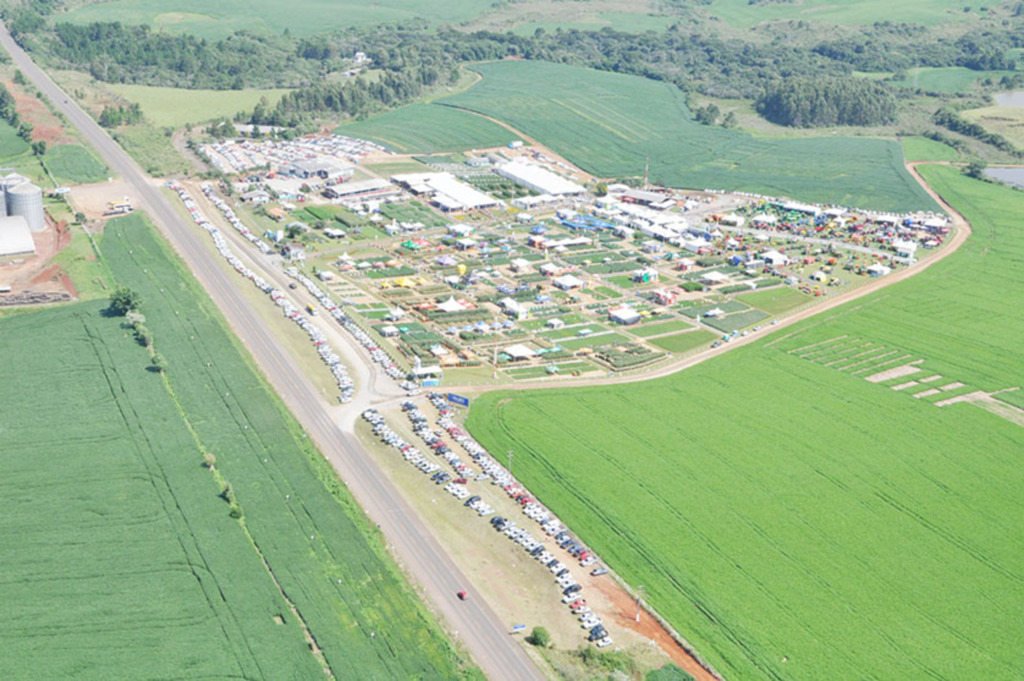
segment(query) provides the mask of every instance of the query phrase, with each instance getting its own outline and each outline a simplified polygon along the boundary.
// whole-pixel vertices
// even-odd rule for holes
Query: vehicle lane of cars
[[[496,512],[479,494],[473,494],[469,488],[471,484],[490,482],[503,490],[521,506],[524,514],[538,524],[542,530],[583,567],[589,567],[598,561],[597,557],[570,534],[554,515],[537,502],[474,439],[459,428],[441,395],[432,393],[428,397],[438,410],[437,429],[433,429],[426,414],[411,400],[401,403],[416,435],[422,439],[427,449],[443,460],[450,470],[443,470],[440,464],[431,460],[420,448],[407,441],[392,428],[381,413],[372,408],[363,411],[363,418],[371,424],[376,435],[402,455],[405,460],[430,477],[430,481],[437,485],[445,485],[444,490],[482,517],[491,516]],[[602,647],[612,644],[612,640],[599,617],[587,608],[581,596],[582,588],[567,565],[545,548],[543,540],[533,536],[527,528],[503,517],[493,517],[490,521],[492,527],[520,546],[532,557],[551,572],[564,602],[577,615],[581,627],[587,631],[587,639]],[[479,473],[453,450],[446,437],[450,438],[466,451],[479,469]],[[595,576],[607,573],[607,568],[599,567],[590,572]]]

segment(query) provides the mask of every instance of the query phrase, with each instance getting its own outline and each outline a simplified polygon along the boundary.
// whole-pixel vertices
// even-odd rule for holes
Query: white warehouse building
[[[580,185],[562,177],[540,166],[519,161],[512,161],[497,168],[496,173],[541,194],[554,195],[575,195],[584,193],[585,189]]]

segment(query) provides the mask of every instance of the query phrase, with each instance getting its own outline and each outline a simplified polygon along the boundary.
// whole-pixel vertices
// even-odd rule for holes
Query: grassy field
[[[982,125],[987,131],[1002,135],[1018,149],[1024,149],[1024,108],[1020,107],[1000,106],[993,106],[964,111],[961,115],[968,120]]]
[[[166,377],[146,370],[150,357],[113,318],[102,316],[99,301],[0,320],[8,347],[24,349],[0,357],[1,393],[8,403],[0,443],[6,511],[0,521],[6,540],[0,558],[5,578],[5,616],[0,633],[6,654],[0,665],[4,678],[142,678],[186,675],[192,678],[315,678],[324,674],[305,641],[301,624],[308,627],[336,678],[452,678],[460,675],[458,659],[436,625],[425,614],[343,486],[244,358],[206,297],[139,216],[109,222],[102,243],[105,260],[119,283],[140,291],[148,326],[169,366]],[[243,516],[235,520],[221,492],[228,483]],[[202,466],[204,451],[216,454],[216,474]]]
[[[188,123],[200,123],[223,117],[231,118],[240,111],[251,110],[264,96],[271,105],[275,105],[288,90],[282,89],[254,90],[187,90],[165,87],[155,87],[127,84],[110,84],[108,88],[141,106],[145,116],[154,126],[179,128]]]
[[[923,137],[906,137],[901,139],[901,144],[903,148],[904,157],[906,161],[958,161],[959,153],[951,147],[940,142]]]
[[[893,83],[898,86],[920,88],[925,90],[950,93],[971,91],[978,81],[987,78],[997,81],[1005,75],[1013,75],[1012,71],[977,71],[968,69],[964,67],[921,67],[910,69],[905,79]]]
[[[79,7],[67,14],[67,20],[77,23],[100,21],[119,21],[126,24],[147,24],[164,32],[180,34],[187,33],[210,39],[219,39],[239,30],[276,33],[287,30],[296,35],[309,35],[352,26],[402,22],[417,18],[426,18],[433,24],[454,23],[470,19],[486,11],[491,5],[490,0],[442,0],[428,4],[414,0],[382,0],[372,3],[364,3],[353,0],[301,0],[291,3],[282,3],[269,0],[223,0],[214,4],[197,0],[115,0]]]
[[[108,178],[108,168],[84,147],[76,144],[62,144],[50,148],[45,155],[45,163],[53,175],[60,181],[73,184],[99,182]]]
[[[812,298],[793,288],[787,287],[777,287],[770,289],[737,296],[738,300],[773,315],[781,314],[801,305],[811,302]]]
[[[147,173],[158,177],[190,172],[190,165],[174,147],[171,138],[149,124],[119,126],[112,136],[134,159]]]
[[[495,116],[544,143],[595,175],[610,177],[642,175],[649,158],[651,181],[677,187],[747,190],[774,195],[788,195],[808,200],[891,210],[935,207],[931,200],[904,169],[901,149],[895,142],[877,139],[832,137],[788,139],[754,137],[746,133],[696,124],[685,105],[683,92],[672,86],[643,78],[539,62],[494,62],[473,67],[485,78],[467,91],[439,101]]]
[[[682,353],[711,343],[717,338],[717,334],[708,331],[698,330],[697,331],[685,332],[653,339],[648,341],[653,345],[664,350],[675,353]]]
[[[785,337],[765,339],[669,378],[628,386],[488,394],[478,399],[470,415],[470,429],[492,450],[516,449],[518,476],[607,559],[629,583],[643,583],[650,602],[729,679],[902,678],[1021,678],[1024,668],[1016,652],[1024,594],[1018,519],[1024,511],[1019,491],[1024,479],[1015,453],[1024,450],[1021,427],[969,404],[940,408],[839,368],[840,357],[875,351],[924,360],[922,374],[967,384],[959,390],[1004,388],[1024,383],[1019,347],[1024,321],[1015,311],[1024,273],[1016,265],[1024,253],[1024,233],[1015,227],[1024,208],[1024,194],[962,177],[954,168],[927,167],[925,178],[973,223],[975,234],[959,252],[914,278],[800,324]],[[843,351],[829,350],[827,340],[845,337]],[[800,350],[824,342],[819,351]]]
[[[369,139],[382,144],[394,151],[404,153],[431,153],[503,146],[516,138],[515,134],[501,126],[481,116],[449,107],[432,104],[415,104],[390,111],[364,121],[343,125],[334,132],[340,134]]]
[[[661,31],[679,20],[675,17],[655,14],[624,12],[598,12],[566,21],[552,20],[528,21],[515,26],[513,32],[520,35],[532,36],[538,28],[552,33],[560,28],[566,31],[572,30],[585,31],[599,31],[607,27],[621,32],[640,33],[648,31]]]
[[[836,2],[832,0],[803,0],[799,2],[752,2],[748,0],[712,0],[708,9],[712,15],[733,26],[740,27],[750,27],[765,21],[799,21],[838,24],[872,24],[884,16],[886,20],[931,25],[947,22],[961,21],[967,16],[976,16],[980,8],[990,6],[982,0],[909,0],[893,4],[885,0],[859,0],[855,2]],[[970,8],[973,14],[965,14],[964,8]]]
[[[29,145],[18,136],[14,128],[4,121],[0,121],[0,158],[5,159],[22,154],[28,151]]]

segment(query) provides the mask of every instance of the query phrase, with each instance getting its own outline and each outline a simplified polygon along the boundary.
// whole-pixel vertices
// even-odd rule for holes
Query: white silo
[[[13,186],[8,185],[6,189],[6,206],[8,215],[15,215],[24,217],[32,232],[40,232],[45,230],[45,219],[43,209],[43,201],[42,190],[37,186],[29,182],[22,182]]]

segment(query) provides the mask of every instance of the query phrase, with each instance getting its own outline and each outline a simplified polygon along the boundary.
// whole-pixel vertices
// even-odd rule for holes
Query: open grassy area
[[[188,123],[200,123],[223,117],[230,118],[242,111],[251,110],[264,96],[271,106],[275,105],[288,90],[284,89],[252,90],[188,90],[166,87],[156,87],[128,84],[109,84],[109,89],[140,105],[144,115],[156,127],[181,127]]]
[[[648,341],[653,345],[664,350],[675,353],[682,353],[711,343],[717,338],[717,334],[708,331],[700,330],[689,332],[685,332],[653,339]]]
[[[935,207],[933,202],[904,169],[901,148],[894,142],[880,139],[835,137],[781,139],[754,137],[744,132],[700,125],[693,121],[682,92],[672,85],[638,77],[533,61],[506,61],[474,66],[485,78],[466,92],[439,100],[444,103],[486,113],[504,121],[545,144],[595,175],[609,177],[642,175],[648,158],[652,182],[678,187],[744,190],[854,206],[896,210]]]
[[[925,178],[973,223],[975,234],[959,252],[911,279],[797,325],[780,339],[769,337],[671,377],[627,386],[489,394],[477,399],[469,418],[472,431],[492,451],[516,450],[517,475],[631,583],[643,583],[650,602],[728,678],[816,679],[855,676],[866,678],[1020,678],[1024,668],[1016,652],[1024,597],[1019,519],[1024,511],[1019,491],[1024,479],[1015,453],[1024,450],[1021,427],[969,404],[941,407],[865,379],[852,368],[868,353],[923,360],[921,377],[942,374],[936,384],[956,381],[990,391],[1024,383],[1019,343],[1024,327],[1013,292],[1024,287],[1019,262],[1024,252],[1024,232],[1016,228],[1024,206],[1021,193],[965,178],[952,168],[925,167]],[[847,339],[832,349],[827,340]]]
[[[898,86],[917,88],[932,91],[951,93],[971,91],[979,81],[989,77],[996,82],[1005,75],[1013,75],[1012,71],[978,71],[969,69],[965,67],[917,67],[909,70],[905,79],[892,82]]]
[[[773,315],[781,314],[801,305],[811,302],[812,298],[791,287],[777,287],[738,296],[737,299],[751,306]]]
[[[335,133],[373,140],[396,152],[405,153],[431,153],[503,146],[516,138],[515,134],[488,119],[470,112],[432,104],[413,104],[387,112],[366,120],[342,125]]]
[[[832,0],[802,0],[798,2],[752,2],[748,0],[711,0],[708,9],[711,14],[736,27],[750,27],[765,21],[784,21],[788,20],[836,24],[871,24],[883,17],[889,21],[933,25],[945,22],[961,21],[970,15],[963,10],[969,7],[976,17],[980,8],[991,6],[983,0],[906,0],[897,4],[884,0],[859,0],[855,2],[836,2]]]
[[[923,137],[906,137],[901,139],[905,161],[958,161],[959,153],[951,147],[940,142]]]
[[[59,181],[72,184],[97,182],[105,180],[109,175],[109,169],[85,148],[76,144],[63,144],[52,147],[48,150],[44,158],[44,162],[51,172]]]
[[[6,539],[0,558],[5,577],[5,617],[0,628],[6,678],[131,678],[181,676],[216,678],[315,678],[323,674],[305,639],[301,625],[308,627],[336,678],[457,678],[459,662],[444,636],[423,610],[341,483],[247,361],[200,288],[138,215],[109,222],[101,248],[117,281],[140,292],[148,326],[169,367],[165,376],[147,370],[149,355],[121,326],[121,319],[104,317],[100,301],[5,318],[2,334],[12,351],[0,358],[0,393],[9,404],[0,440],[6,510],[0,522]],[[206,451],[216,455],[215,473],[202,465]],[[242,518],[233,519],[225,496],[235,499]]]
[[[0,120],[0,158],[5,159],[22,154],[28,151],[29,145],[17,135],[16,130],[5,121]]]
[[[214,3],[192,0],[114,0],[109,2],[80,6],[67,14],[67,20],[77,23],[100,21],[119,21],[126,24],[147,24],[164,32],[180,34],[187,33],[210,39],[219,39],[239,30],[278,33],[286,29],[295,35],[309,35],[353,26],[401,22],[423,17],[434,24],[455,23],[470,19],[487,10],[491,5],[490,0],[439,0],[428,5],[416,0],[382,0],[372,3],[365,3],[354,0],[300,0],[290,3],[282,3],[269,0],[224,0]]]
[[[122,146],[147,173],[158,177],[190,172],[190,165],[174,147],[171,138],[149,124],[122,125],[112,132],[113,138]]]
[[[980,124],[989,132],[1002,135],[1018,149],[1024,149],[1024,107],[992,106],[964,111],[961,115],[967,120]]]

